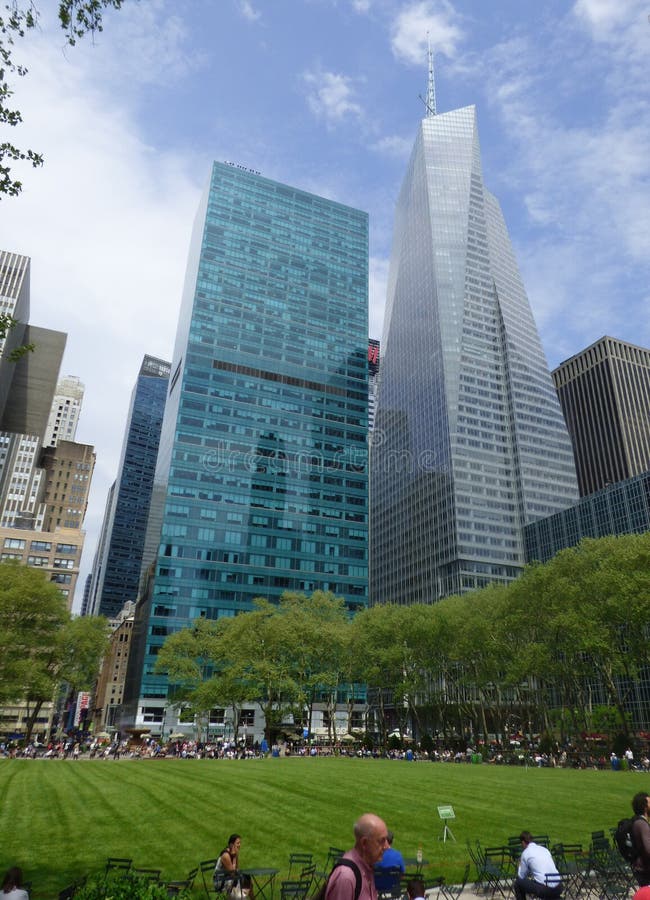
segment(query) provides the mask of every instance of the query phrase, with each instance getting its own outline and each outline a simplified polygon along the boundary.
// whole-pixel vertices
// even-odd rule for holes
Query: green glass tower
[[[143,721],[142,712],[166,696],[166,679],[152,673],[156,655],[167,635],[200,617],[215,618],[250,609],[255,597],[277,601],[284,591],[330,590],[354,608],[367,604],[368,226],[366,213],[271,180],[237,166],[215,162],[194,226],[161,437],[148,537],[153,568],[134,639],[137,643],[127,685],[131,720]]]

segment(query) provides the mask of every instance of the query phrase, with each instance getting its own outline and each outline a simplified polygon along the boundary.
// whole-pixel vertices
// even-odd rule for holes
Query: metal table
[[[255,898],[261,900],[273,900],[275,879],[280,870],[278,868],[266,867],[259,867],[257,868],[248,868],[240,870],[240,874],[250,876],[252,883]]]

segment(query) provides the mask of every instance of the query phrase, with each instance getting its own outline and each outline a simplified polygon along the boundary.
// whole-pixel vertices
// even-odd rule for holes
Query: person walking
[[[329,877],[325,894],[325,900],[377,900],[377,892],[374,881],[374,867],[381,859],[385,850],[389,847],[387,826],[376,814],[366,813],[357,820],[354,826],[355,843],[353,848],[344,854],[334,868]]]

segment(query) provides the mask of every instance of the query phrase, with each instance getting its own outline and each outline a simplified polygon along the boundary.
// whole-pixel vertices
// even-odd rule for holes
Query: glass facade
[[[563,511],[525,526],[525,542],[526,562],[547,562],[561,550],[577,545],[584,538],[597,538],[606,536],[650,532],[650,471],[641,475],[618,482],[582,499],[575,505]]]
[[[138,594],[140,573],[163,416],[170,372],[170,363],[145,355],[133,392],[115,488],[109,494],[104,527],[106,534],[93,565],[93,611],[111,618],[117,616],[126,601],[135,601]]]
[[[139,680],[141,698],[163,698],[167,692],[165,679],[152,673],[156,655],[167,635],[200,617],[217,618],[250,609],[255,597],[277,601],[284,591],[330,590],[354,608],[367,604],[368,226],[366,213],[293,188],[232,165],[215,163],[194,228],[161,440],[150,528],[159,534],[144,616],[136,628],[135,667],[128,680]],[[134,683],[126,692],[132,701],[138,690]]]
[[[375,426],[371,446],[371,602],[426,602],[516,577],[524,564],[522,525],[571,505],[578,495],[570,442],[500,208],[483,183],[475,109],[469,107],[425,118],[421,124],[396,209]]]

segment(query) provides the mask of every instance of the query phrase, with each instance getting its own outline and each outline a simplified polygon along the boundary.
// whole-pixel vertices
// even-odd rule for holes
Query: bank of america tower
[[[427,602],[517,577],[524,564],[522,525],[572,505],[578,492],[570,442],[499,204],[484,185],[475,108],[471,106],[437,115],[431,53],[425,118],[421,122],[397,204],[382,347],[382,361],[370,465],[370,602]]]

